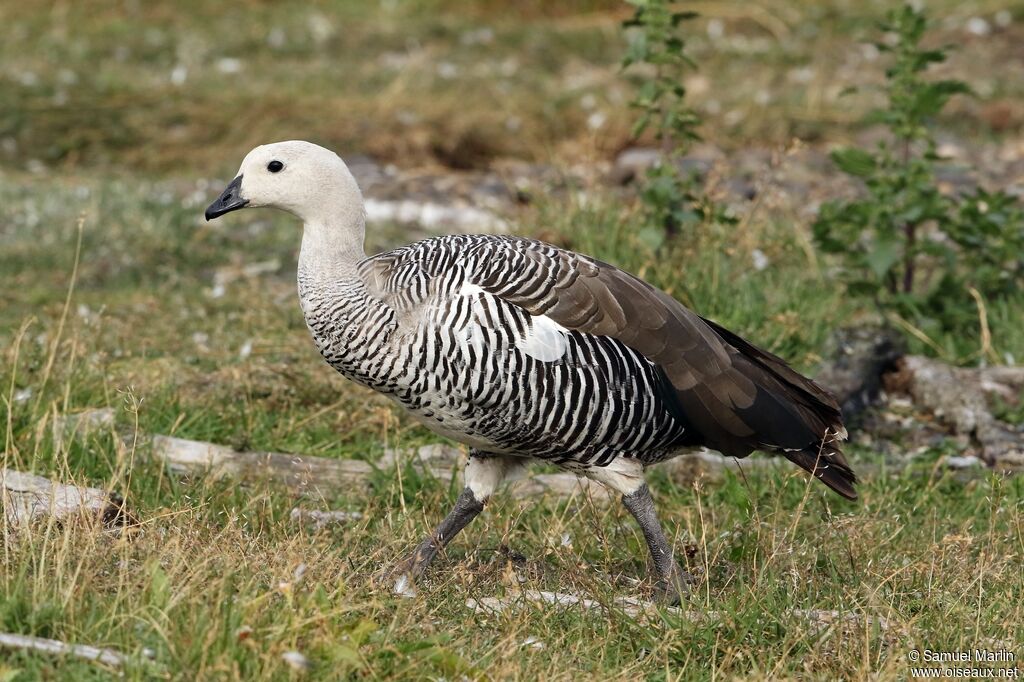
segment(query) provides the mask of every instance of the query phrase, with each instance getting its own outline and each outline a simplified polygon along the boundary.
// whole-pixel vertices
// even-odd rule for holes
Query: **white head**
[[[218,198],[206,209],[205,218],[210,220],[226,213],[246,207],[270,207],[284,210],[300,218],[307,225],[339,225],[362,230],[364,209],[362,195],[355,180],[341,158],[330,150],[305,141],[286,141],[256,147],[246,155],[235,178]]]

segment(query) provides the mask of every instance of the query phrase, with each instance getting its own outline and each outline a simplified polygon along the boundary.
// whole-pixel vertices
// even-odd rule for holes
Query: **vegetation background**
[[[259,450],[378,460],[386,447],[408,448],[437,440],[383,399],[340,378],[322,363],[308,339],[293,290],[298,228],[289,216],[247,211],[208,225],[201,215],[254,144],[305,138],[335,149],[352,163],[380,212],[369,226],[370,249],[383,249],[452,228],[402,216],[400,199],[455,211],[483,207],[514,231],[570,246],[638,273],[703,313],[812,372],[837,326],[881,319],[876,301],[849,288],[842,254],[822,251],[813,226],[822,204],[874,196],[828,157],[838,147],[872,150],[888,133],[867,114],[885,104],[886,37],[877,24],[899,4],[874,0],[703,0],[679,5],[700,15],[679,25],[691,64],[680,75],[697,134],[677,156],[698,177],[683,189],[711,209],[652,239],[652,200],[635,160],[657,146],[656,127],[635,138],[636,93],[655,76],[648,64],[620,67],[637,29],[622,29],[635,8],[615,1],[237,1],[42,0],[0,3],[0,394],[5,420],[2,465],[117,491],[142,525],[120,536],[83,524],[4,531],[0,579],[0,630],[110,647],[130,654],[124,669],[28,652],[0,651],[0,679],[410,679],[726,678],[905,679],[910,650],[1004,649],[1024,658],[1024,529],[1021,479],[994,475],[960,483],[936,464],[966,446],[954,438],[881,446],[868,433],[853,437],[850,461],[868,471],[860,503],[845,503],[794,474],[763,473],[695,484],[666,469],[652,474],[659,506],[691,571],[701,577],[685,614],[629,615],[614,607],[594,612],[535,605],[493,614],[470,610],[466,600],[538,589],[584,594],[608,606],[616,596],[646,597],[643,541],[626,513],[589,497],[498,499],[435,566],[415,601],[376,588],[374,574],[406,551],[442,516],[459,485],[406,467],[383,469],[368,482],[301,505],[362,512],[361,519],[317,530],[293,523],[294,497],[270,484],[242,488],[227,481],[176,478],[108,431],[73,440],[52,430],[58,416],[86,408],[114,407],[121,426]],[[975,96],[956,95],[927,122],[939,155],[934,185],[944,197],[985,189],[1018,197],[1024,188],[1024,6],[1017,2],[931,0],[925,48],[956,47],[925,76],[964,81]],[[1024,357],[1024,297],[1018,289],[976,299],[963,282],[942,295],[958,313],[947,319],[922,306],[882,307],[912,348],[956,364],[1017,363]],[[801,615],[808,608],[856,615],[821,628]],[[1003,417],[1019,425],[1024,412],[1010,403]]]

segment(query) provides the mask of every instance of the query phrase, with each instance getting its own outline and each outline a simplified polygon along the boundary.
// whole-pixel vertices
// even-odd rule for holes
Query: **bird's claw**
[[[690,585],[697,583],[696,577],[682,570],[677,567],[671,575],[660,578],[655,585],[654,592],[654,601],[665,606],[679,606],[690,594]]]

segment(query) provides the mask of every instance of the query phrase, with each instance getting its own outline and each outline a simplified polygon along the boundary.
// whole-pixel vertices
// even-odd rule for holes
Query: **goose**
[[[392,572],[398,590],[415,582],[439,552],[479,514],[500,485],[534,459],[550,463],[604,485],[617,493],[640,527],[652,559],[657,598],[678,603],[691,579],[679,566],[659,520],[644,474],[646,467],[701,446],[741,459],[756,450],[780,453],[845,498],[856,499],[856,477],[839,447],[846,434],[839,406],[827,391],[789,367],[783,360],[689,310],[665,292],[608,263],[533,239],[487,234],[437,236],[369,257],[364,250],[364,202],[356,181],[339,155],[306,141],[286,141],[256,147],[246,155],[235,178],[205,212],[207,221],[243,208],[270,207],[287,211],[303,222],[297,280],[300,305],[313,342],[326,362],[346,377],[393,399],[434,432],[469,446],[464,488],[446,518]]]

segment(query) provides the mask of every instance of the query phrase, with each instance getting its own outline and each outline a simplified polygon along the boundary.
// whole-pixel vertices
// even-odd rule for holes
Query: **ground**
[[[6,3],[0,10],[8,34],[0,47],[0,302],[0,383],[5,421],[3,465],[117,491],[141,525],[125,535],[78,523],[4,532],[0,580],[0,630],[104,646],[132,655],[123,672],[128,679],[404,679],[725,678],[905,679],[911,650],[1006,649],[1024,657],[1024,481],[992,475],[957,481],[935,463],[963,444],[939,439],[907,460],[855,436],[848,458],[866,474],[859,503],[845,502],[795,472],[758,471],[695,485],[664,469],[650,476],[659,511],[697,583],[686,609],[710,614],[702,620],[667,612],[633,617],[614,607],[614,597],[649,597],[643,540],[624,508],[587,497],[514,499],[500,495],[434,565],[413,601],[379,589],[378,572],[414,546],[454,502],[458,485],[408,468],[383,470],[366,485],[301,502],[277,487],[171,476],[141,449],[118,448],[113,433],[68,440],[52,433],[58,415],[112,405],[120,425],[251,449],[376,460],[386,449],[438,441],[382,398],[347,382],[321,363],[302,323],[293,283],[299,228],[291,217],[247,210],[207,225],[201,215],[254,143],[301,136],[371,160],[381,179],[371,195],[393,198],[426,176],[431,201],[495,178],[528,191],[495,190],[496,206],[513,231],[568,245],[638,273],[707,315],[812,372],[834,327],[871,316],[870,308],[841,294],[809,240],[808,206],[850,187],[833,184],[824,153],[830,145],[876,134],[855,123],[874,100],[870,90],[842,99],[843,87],[878,82],[882,66],[864,41],[887,3],[696,3],[694,98],[708,120],[700,153],[725,160],[719,174],[741,166],[757,198],[735,199],[736,187],[722,189],[740,220],[653,253],[637,240],[631,194],[603,181],[604,172],[629,141],[629,82],[617,69],[623,6],[611,2],[525,3],[513,16],[497,3],[234,2],[229,5],[188,3]],[[1024,12],[1007,4],[935,2],[936,41],[960,45],[946,71],[970,81],[981,97],[954,101],[943,124],[943,141],[997,186],[1020,187],[1024,150]],[[0,680],[108,679],[114,669],[69,658],[1,651]],[[515,594],[523,588],[570,592],[613,606],[596,612],[538,604],[496,613],[469,609],[467,600]],[[988,306],[991,344],[1001,358],[1024,358],[1024,304],[1012,300]],[[953,361],[977,361],[978,328],[910,341]],[[369,225],[372,250],[446,230],[384,221]],[[358,511],[363,517],[316,531],[290,520],[293,506]],[[823,627],[801,614],[810,609],[853,613],[856,619]],[[297,670],[287,652],[301,652],[310,667]]]

